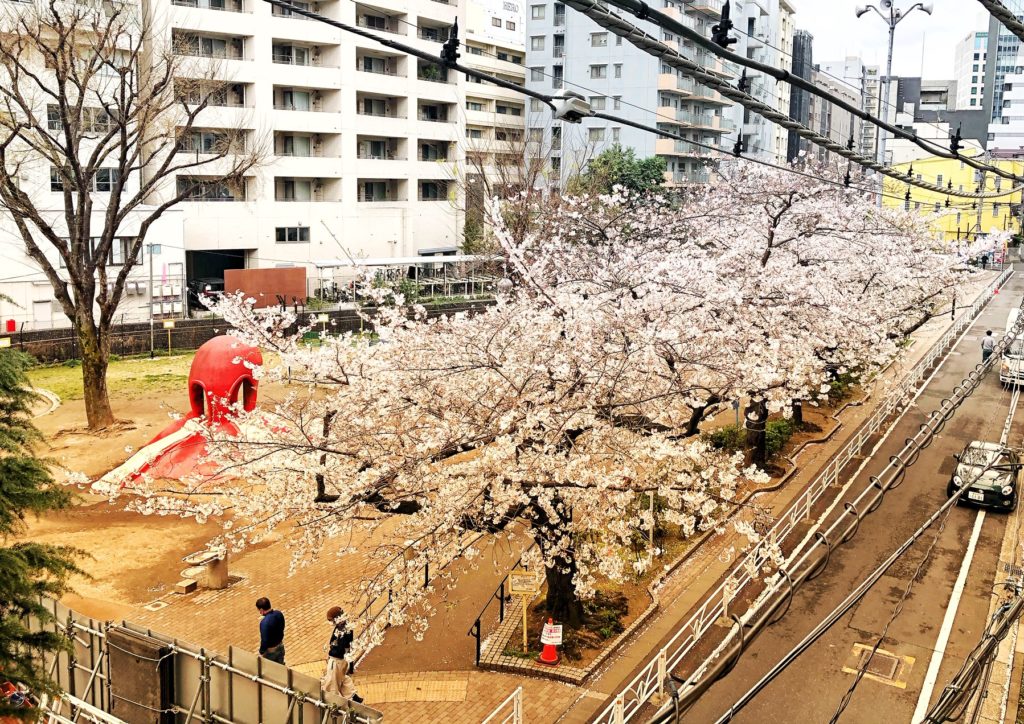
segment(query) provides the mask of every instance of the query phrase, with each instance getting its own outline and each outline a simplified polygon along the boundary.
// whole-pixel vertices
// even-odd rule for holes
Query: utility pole
[[[155,355],[155,336],[154,325],[153,302],[155,296],[153,284],[154,280],[153,269],[153,243],[147,243],[147,252],[149,256],[149,313],[150,335],[150,356],[152,359]]]
[[[885,21],[889,29],[887,62],[885,75],[880,81],[879,115],[883,120],[888,121],[889,92],[891,81],[895,29],[899,22],[916,9],[931,15],[933,11],[933,7],[931,3],[916,2],[906,10],[895,9],[893,0],[880,0],[881,10],[874,5],[857,6],[855,10],[856,17],[860,17],[872,10]],[[886,156],[886,130],[878,128],[878,153],[875,160],[883,166],[887,165]],[[881,177],[878,201],[878,207],[882,206],[882,191],[885,177]]]

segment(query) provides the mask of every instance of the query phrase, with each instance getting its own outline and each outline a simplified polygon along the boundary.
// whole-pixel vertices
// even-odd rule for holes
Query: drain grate
[[[895,679],[900,663],[900,659],[896,656],[878,651],[871,657],[871,649],[863,649],[860,654],[860,658],[858,664],[858,668],[863,668],[867,673],[879,678],[885,679],[891,681]]]

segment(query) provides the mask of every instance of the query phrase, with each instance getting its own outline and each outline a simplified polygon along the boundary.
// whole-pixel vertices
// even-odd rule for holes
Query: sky
[[[900,76],[920,76],[926,79],[939,80],[952,79],[956,44],[974,30],[988,30],[988,14],[976,0],[931,0],[935,8],[931,17],[917,9],[899,23],[895,32],[893,74]],[[869,0],[796,0],[795,28],[809,30],[814,37],[813,62],[840,60],[849,55],[860,55],[866,65],[878,65],[884,73],[888,39],[888,26],[877,14],[870,12],[859,19],[855,17],[855,6],[868,4]],[[913,0],[895,0],[896,8],[908,8],[914,4]]]

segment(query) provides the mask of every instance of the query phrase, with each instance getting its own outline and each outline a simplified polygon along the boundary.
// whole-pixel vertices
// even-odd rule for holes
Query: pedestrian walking
[[[256,608],[261,613],[260,630],[260,642],[259,655],[267,659],[283,665],[285,661],[285,649],[283,641],[285,626],[285,618],[281,612],[273,609],[271,603],[267,597],[261,597],[256,602]]]
[[[984,364],[994,352],[996,342],[991,330],[988,330],[985,337],[982,340],[981,347],[982,345],[982,358]]]
[[[322,687],[325,692],[333,693],[361,704],[364,699],[357,693],[351,676],[354,672],[354,667],[348,658],[354,637],[353,633],[341,608],[336,606],[328,609],[326,617],[334,626],[328,646],[328,655],[326,668],[322,681]]]

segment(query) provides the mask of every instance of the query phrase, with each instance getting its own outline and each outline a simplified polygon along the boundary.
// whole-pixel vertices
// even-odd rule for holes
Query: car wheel
[[[1018,503],[1018,497],[1015,493],[1010,504],[1007,508],[1007,512],[1013,512],[1016,510]]]

